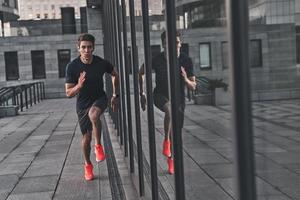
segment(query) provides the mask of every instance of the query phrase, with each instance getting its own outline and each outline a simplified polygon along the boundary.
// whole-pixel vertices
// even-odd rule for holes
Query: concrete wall
[[[295,33],[294,25],[288,24],[283,25],[254,26],[250,28],[250,39],[261,39],[262,45],[263,66],[259,68],[250,68],[252,94],[253,100],[258,100],[300,97],[300,78],[299,80],[300,72],[296,64]],[[74,59],[78,54],[76,46],[76,42],[78,35],[58,35],[54,36],[16,37],[0,38],[1,49],[0,50],[0,86],[12,85],[30,81],[32,81],[31,50],[45,50],[46,79],[44,79],[46,85],[46,98],[65,97],[64,82],[64,78],[58,78],[58,70],[57,49],[71,49],[71,59]],[[206,28],[204,29],[194,29],[181,31],[182,35],[182,41],[189,44],[189,54],[194,64],[195,74],[214,79],[222,79],[228,84],[228,69],[223,69],[222,58],[222,50],[221,45],[223,41],[227,41],[226,28]],[[89,32],[96,36],[95,54],[103,57],[103,39],[101,23],[96,23],[97,19],[101,18],[101,12],[96,9],[88,9],[88,16]],[[4,51],[18,51],[20,80],[16,81],[6,81],[4,55]],[[199,58],[199,43],[208,42],[211,44],[212,69],[200,69]],[[139,66],[144,62],[143,36],[142,32],[136,32],[139,57]],[[153,31],[150,33],[151,39],[151,45],[161,45],[160,37],[161,31]],[[128,45],[131,45],[130,37],[128,33]]]
[[[58,35],[54,36],[49,36],[27,37],[16,37],[0,38],[1,47],[0,52],[0,87],[19,84],[34,81],[32,78],[31,50],[44,50],[45,54],[45,59],[46,79],[39,79],[35,81],[44,81],[45,83],[46,98],[65,97],[65,90],[64,86],[65,80],[64,78],[59,78],[58,64],[57,51],[60,49],[70,49],[71,55],[71,60],[75,58],[79,55],[77,50],[76,43],[78,35]],[[20,79],[16,81],[6,81],[5,65],[4,58],[4,52],[8,51],[17,51],[18,55],[19,71]],[[102,40],[100,36],[96,41],[97,43],[95,51],[99,55],[103,55],[102,45]]]

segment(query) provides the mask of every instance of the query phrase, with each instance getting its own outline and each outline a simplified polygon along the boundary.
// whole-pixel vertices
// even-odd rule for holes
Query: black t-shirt
[[[152,68],[154,71],[156,76],[155,81],[156,85],[153,92],[161,94],[166,97],[169,98],[168,87],[168,76],[167,61],[165,57],[164,52],[162,52],[156,56],[152,59]],[[184,103],[185,99],[185,91],[184,93],[185,88],[185,84],[184,79],[181,75],[181,71],[180,66],[184,67],[188,77],[194,76],[193,71],[193,65],[191,60],[186,54],[182,53],[181,52],[178,59],[179,67],[179,71],[181,79],[180,78],[180,83],[181,103],[185,104]]]
[[[84,64],[80,59],[80,57],[78,57],[69,63],[66,67],[66,83],[77,84],[80,73],[84,71],[86,72],[85,81],[82,88],[77,96],[77,110],[85,109],[91,106],[95,100],[102,96],[106,95],[105,94],[103,83],[103,76],[105,72],[110,74],[113,70],[113,66],[107,61],[99,57],[94,55],[93,60],[91,64]]]

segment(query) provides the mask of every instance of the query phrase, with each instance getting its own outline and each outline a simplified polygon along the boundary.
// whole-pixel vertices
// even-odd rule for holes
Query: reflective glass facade
[[[251,23],[260,24],[275,24],[294,23],[295,21],[295,0],[263,0],[259,1],[258,0],[254,1],[250,1],[250,11],[249,9],[250,15],[249,15]]]

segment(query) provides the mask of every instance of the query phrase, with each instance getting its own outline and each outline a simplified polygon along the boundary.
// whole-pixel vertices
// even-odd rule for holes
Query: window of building
[[[38,14],[36,15],[38,19],[40,18],[40,14]]]
[[[296,48],[297,60],[297,64],[300,64],[300,34],[298,35],[296,35]]]
[[[250,66],[253,67],[262,67],[262,51],[261,40],[259,39],[254,39],[256,40],[251,40],[250,43]]]
[[[221,43],[222,57],[222,67],[223,69],[227,69],[229,67],[229,63],[228,60],[229,56],[228,51],[229,53],[228,46],[228,42],[225,42],[225,41]]]
[[[10,0],[4,0],[2,4],[4,6],[10,6],[9,1]]]
[[[34,79],[41,79],[46,78],[45,67],[45,60],[44,51],[31,51],[32,68],[33,78]]]
[[[12,80],[18,80],[19,78],[19,72],[18,57],[17,52],[13,51],[15,52],[5,52],[4,55],[5,61],[6,79],[7,81]]]
[[[46,12],[44,15],[45,20],[46,19],[48,19],[48,14]]]
[[[200,59],[199,59],[200,61],[200,68],[202,69],[211,68],[211,48],[210,43],[200,43],[199,46],[200,53],[199,51]]]
[[[59,78],[61,78],[65,77],[65,72],[66,66],[70,61],[71,57],[70,52],[70,50],[58,50],[58,66],[59,74]]]
[[[51,5],[51,9],[54,10],[55,10],[55,5]]]

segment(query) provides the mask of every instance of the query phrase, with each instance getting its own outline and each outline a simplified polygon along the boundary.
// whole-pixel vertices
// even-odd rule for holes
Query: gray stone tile
[[[233,164],[217,164],[207,165],[205,164],[200,166],[211,176],[216,179],[217,178],[228,178],[233,177]]]
[[[19,179],[20,178],[16,175],[1,175],[0,178],[0,190],[7,190],[11,191],[18,181]]]
[[[23,174],[30,164],[29,162],[25,163],[19,163],[5,164],[1,163],[0,166],[0,175],[4,175],[15,174],[19,176],[22,174]]]
[[[19,147],[15,150],[12,152],[15,154],[22,154],[26,153],[29,154],[33,154],[37,153],[41,150],[42,146],[42,144],[38,144],[40,145],[23,145]]]
[[[1,153],[0,156],[0,163],[4,158],[6,155],[7,157],[7,153]]]
[[[10,192],[10,190],[1,190],[0,188],[0,199],[2,200],[6,200]]]
[[[258,195],[257,198],[257,200],[286,200],[290,198],[285,195]]]
[[[37,162],[39,163],[34,163],[29,167],[24,176],[25,177],[35,177],[39,176],[60,175],[63,166],[63,162]]]
[[[33,153],[26,153],[22,154],[24,153],[17,154],[13,153],[11,154],[7,157],[6,158],[2,163],[5,164],[22,163],[27,162],[25,163],[29,163],[35,158],[35,154]]]
[[[267,196],[274,195],[283,195],[283,193],[282,192],[278,190],[279,189],[275,187],[269,183],[268,183],[262,179],[258,177],[256,179],[256,185],[257,195]]]
[[[10,195],[8,199],[6,200],[51,200],[52,198],[53,192],[38,192],[36,193],[30,193],[14,194]]]
[[[12,195],[13,194],[30,193],[49,192],[54,191],[55,188],[58,180],[58,176],[44,176],[40,177],[36,177],[22,178],[13,191]]]
[[[98,182],[97,180],[89,181],[85,181],[82,176],[74,176],[73,174],[73,178],[68,179],[64,179],[59,182],[56,193],[55,192],[54,198],[55,200],[64,199],[72,199],[76,200],[89,199],[100,199],[99,196],[99,192],[98,194],[99,188]]]

